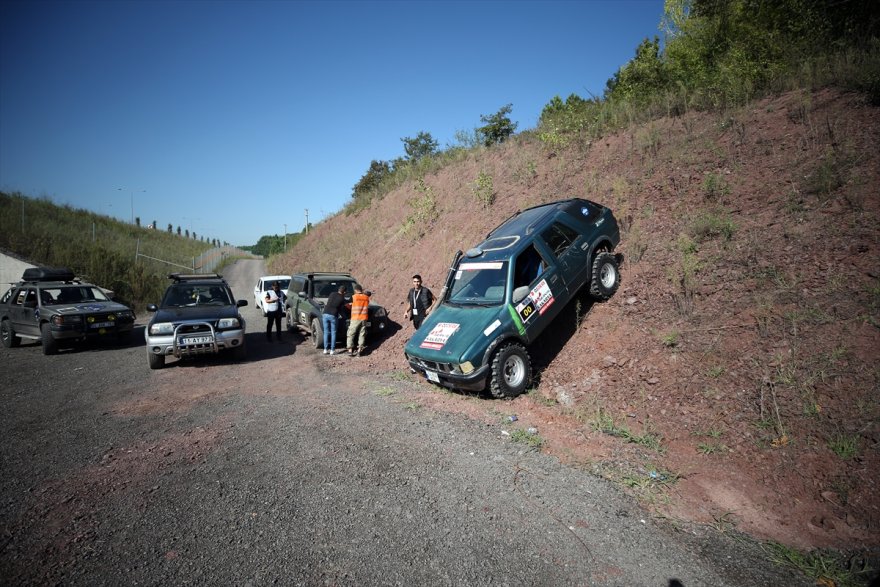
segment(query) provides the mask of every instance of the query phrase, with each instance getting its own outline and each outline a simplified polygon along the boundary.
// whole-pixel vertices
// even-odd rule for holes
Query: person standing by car
[[[339,312],[342,306],[346,303],[344,295],[346,290],[345,286],[340,286],[336,292],[331,293],[327,300],[322,311],[323,340],[324,348],[324,354],[333,355],[335,350],[338,318]]]
[[[420,327],[424,319],[430,311],[435,301],[435,297],[429,289],[422,286],[422,278],[418,273],[412,276],[413,286],[409,291],[407,298],[408,308],[405,313],[406,318],[412,320],[413,325],[416,330]]]
[[[286,296],[280,289],[280,283],[276,280],[272,285],[272,289],[266,292],[264,304],[266,311],[267,318],[266,335],[268,341],[272,340],[271,336],[273,324],[274,323],[277,335],[277,340],[282,341],[281,326],[281,319],[284,313],[285,301]]]
[[[360,356],[365,351],[367,330],[366,323],[368,319],[369,295],[364,292],[363,287],[359,284],[355,284],[351,305],[351,314],[349,327],[347,333],[347,350],[350,356]],[[358,347],[355,346],[355,340],[356,336],[358,340]]]

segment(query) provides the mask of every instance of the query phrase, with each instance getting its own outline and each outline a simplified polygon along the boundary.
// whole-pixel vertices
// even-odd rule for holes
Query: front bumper
[[[180,333],[180,329],[184,326],[191,327],[192,323],[181,325],[175,328],[174,334],[168,335],[149,335],[148,330],[145,334],[146,344],[148,353],[153,354],[179,357],[216,354],[224,350],[243,347],[245,343],[245,333],[243,329],[225,330],[217,330],[208,322],[199,324],[206,329],[197,335]]]
[[[53,338],[58,341],[63,341],[91,339],[97,339],[112,336],[118,336],[128,334],[133,330],[134,323],[133,318],[131,321],[117,320],[111,325],[96,326],[89,323],[57,325],[50,322],[49,330]]]
[[[453,372],[449,364],[425,360],[405,354],[411,368],[425,377],[428,381],[447,388],[452,389],[471,391],[484,391],[491,365],[483,365],[467,375]]]

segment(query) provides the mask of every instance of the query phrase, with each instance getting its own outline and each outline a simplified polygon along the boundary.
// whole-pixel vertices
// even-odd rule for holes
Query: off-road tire
[[[318,318],[313,318],[311,324],[311,328],[310,333],[311,341],[315,349],[323,349],[323,329],[321,324]]]
[[[0,338],[4,347],[10,348],[19,346],[21,339],[16,335],[12,326],[8,319],[4,319],[0,324]]]
[[[160,369],[164,367],[165,361],[165,356],[161,354],[149,353],[148,356],[150,369]]]
[[[42,350],[44,355],[54,355],[58,353],[58,343],[53,337],[48,323],[43,323],[41,326],[41,334]]]
[[[292,313],[292,309],[288,307],[285,312],[285,316],[286,328],[288,333],[293,333],[297,328],[296,322],[293,319]]]
[[[489,391],[494,398],[512,398],[518,396],[526,390],[531,378],[531,367],[530,358],[525,347],[517,343],[508,343],[501,347],[492,358]]]
[[[620,286],[620,278],[619,263],[616,257],[613,253],[606,251],[602,251],[596,256],[592,264],[590,287],[590,293],[595,299],[604,300],[610,299]]]

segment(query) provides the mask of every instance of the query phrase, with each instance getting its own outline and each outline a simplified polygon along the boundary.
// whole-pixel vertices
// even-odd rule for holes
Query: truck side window
[[[577,232],[565,225],[555,221],[541,236],[557,258],[561,257],[571,246],[578,237]]]
[[[546,268],[547,264],[534,245],[531,245],[517,257],[515,266],[514,281],[514,289],[523,286],[528,286],[538,278]]]

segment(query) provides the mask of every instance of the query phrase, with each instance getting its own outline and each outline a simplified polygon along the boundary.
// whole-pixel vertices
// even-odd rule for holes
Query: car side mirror
[[[298,297],[305,299],[307,296],[306,292],[305,291],[301,291],[297,293]]]
[[[518,303],[524,299],[528,295],[530,291],[529,286],[520,286],[513,291],[512,301],[514,304]]]
[[[237,301],[236,306],[239,307],[247,306],[248,305],[248,301],[243,299]]]
[[[158,308],[156,304],[149,304],[146,306],[146,310],[149,312],[154,312],[158,311]]]

